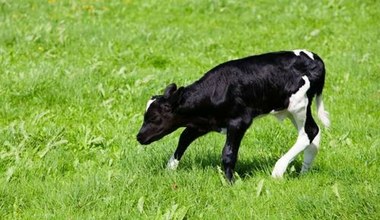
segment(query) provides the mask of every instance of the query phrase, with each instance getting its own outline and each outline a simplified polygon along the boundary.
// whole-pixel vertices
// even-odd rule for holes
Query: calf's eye
[[[160,123],[162,122],[162,119],[159,117],[154,117],[149,120],[153,123],[157,123],[155,124]]]

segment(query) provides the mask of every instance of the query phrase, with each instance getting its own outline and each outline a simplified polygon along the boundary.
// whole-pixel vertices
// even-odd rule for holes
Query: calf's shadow
[[[272,156],[263,158],[258,157],[247,159],[238,159],[235,167],[235,171],[242,179],[246,179],[255,176],[255,173],[266,173],[270,175],[275,164],[280,157]],[[189,169],[192,167],[197,167],[203,169],[212,168],[210,169],[215,169],[219,166],[222,167],[221,156],[217,154],[209,154],[207,155],[196,155],[194,159],[190,160],[191,161],[184,159],[180,162],[179,169]],[[293,167],[296,169],[290,173],[289,177],[295,177],[299,176],[302,165],[302,161],[298,160],[294,160],[288,167],[288,174],[290,168]]]

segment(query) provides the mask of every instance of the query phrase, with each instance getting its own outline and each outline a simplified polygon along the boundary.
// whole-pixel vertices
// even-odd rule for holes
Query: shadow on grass
[[[280,156],[275,156],[270,155],[265,157],[254,157],[250,158],[238,159],[235,168],[235,172],[243,179],[248,179],[253,177],[257,175],[258,173],[270,176],[275,165]],[[221,155],[216,153],[210,153],[212,154],[200,155],[196,155],[191,158],[186,158],[185,154],[179,165],[179,169],[184,170],[190,170],[194,168],[203,169],[214,169],[216,170],[218,166],[223,169],[221,159]],[[302,166],[302,162],[303,158],[302,156],[298,158],[291,163],[290,163],[285,174],[286,177],[293,179],[301,177],[300,173]],[[157,166],[157,171],[161,171],[166,168],[167,162],[166,160],[162,160],[162,165],[159,169]],[[320,172],[320,167],[314,165],[311,172]]]
[[[273,168],[279,157],[273,156],[267,157],[261,157],[246,159],[238,159],[237,164],[236,162],[235,172],[243,179],[251,178],[258,173],[262,173],[266,174],[270,176]],[[217,169],[218,166],[222,167],[221,156],[217,154],[209,154],[207,155],[197,155],[191,160],[187,160],[184,158],[180,163],[180,169],[191,169],[192,167],[196,167],[202,169],[206,169],[208,168],[213,169]],[[296,178],[300,177],[300,173],[302,165],[302,160],[299,159],[294,161],[289,165],[287,170],[286,175],[291,178]],[[318,167],[313,167],[313,172],[318,171]]]
[[[255,176],[256,173],[264,173],[270,176],[275,165],[275,164],[279,158],[275,157],[269,157],[267,158],[254,158],[251,160],[245,160],[239,161],[237,162],[235,170],[239,175],[242,179],[250,178],[254,176]],[[302,160],[299,159],[294,161],[290,163],[284,175],[286,177],[293,179],[301,177]],[[317,172],[321,169],[320,168],[316,166],[312,166],[312,172]]]
[[[275,164],[279,157],[272,156],[274,157],[258,157],[247,159],[238,159],[237,164],[236,162],[235,172],[243,179],[249,178],[253,176],[257,173],[265,173],[270,175],[273,168]],[[180,164],[181,168],[185,169],[196,166],[202,169],[210,168],[215,170],[218,166],[222,167],[221,156],[217,154],[211,154],[207,155],[197,155],[193,160],[185,162],[186,163]],[[295,166],[298,174],[301,168],[302,164],[301,162],[295,162],[288,167]]]

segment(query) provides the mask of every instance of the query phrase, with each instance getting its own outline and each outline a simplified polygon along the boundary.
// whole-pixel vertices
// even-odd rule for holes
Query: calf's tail
[[[314,80],[315,89],[312,93],[316,94],[316,101],[317,113],[319,118],[325,127],[329,127],[330,125],[329,113],[325,110],[322,97],[322,93],[324,85],[326,71],[324,63],[322,59],[316,54],[314,54],[315,60],[314,62],[315,66],[310,77]]]
[[[319,118],[325,127],[329,127],[330,125],[329,113],[325,110],[322,98],[322,94],[317,94],[316,97],[316,101],[317,113]]]

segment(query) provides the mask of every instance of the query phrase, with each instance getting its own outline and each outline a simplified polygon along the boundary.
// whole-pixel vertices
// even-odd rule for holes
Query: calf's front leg
[[[227,128],[227,134],[225,146],[224,146],[222,154],[222,162],[224,169],[226,179],[230,182],[234,181],[233,180],[233,174],[235,166],[237,160],[238,152],[240,145],[242,139],[246,131],[249,126],[249,123],[244,123],[240,118],[239,120],[235,120],[231,122],[229,126]]]
[[[181,134],[179,140],[177,148],[174,153],[169,160],[167,164],[167,168],[173,170],[175,170],[178,166],[179,162],[189,145],[195,140],[201,136],[207,133],[206,131],[200,131],[197,129],[187,127]]]

